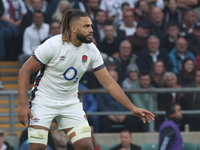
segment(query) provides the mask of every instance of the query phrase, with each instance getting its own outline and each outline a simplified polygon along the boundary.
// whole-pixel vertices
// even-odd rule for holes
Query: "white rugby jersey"
[[[81,46],[77,47],[70,43],[65,42],[63,45],[62,40],[62,35],[58,35],[49,39],[37,48],[34,53],[33,56],[34,59],[43,66],[39,72],[36,78],[33,89],[32,88],[31,101],[35,98],[42,100],[46,100],[50,99],[56,101],[64,101],[73,97],[77,97],[79,80],[80,80],[82,76],[87,70],[89,66],[95,71],[104,68],[104,63],[99,51],[93,43],[87,44],[83,43]]]

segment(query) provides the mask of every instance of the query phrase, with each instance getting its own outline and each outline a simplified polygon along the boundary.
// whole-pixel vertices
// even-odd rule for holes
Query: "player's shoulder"
[[[98,50],[95,44],[93,43],[84,43],[84,48],[93,52],[98,51]]]
[[[48,39],[46,42],[50,44],[54,47],[58,46],[63,45],[62,40],[62,35],[60,34],[58,35],[56,35]]]

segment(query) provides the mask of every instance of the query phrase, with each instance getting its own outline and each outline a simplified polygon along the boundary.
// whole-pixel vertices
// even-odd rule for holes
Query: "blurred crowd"
[[[19,68],[23,65],[26,60],[31,56],[36,48],[47,39],[60,33],[60,26],[59,21],[66,9],[80,9],[88,13],[92,20],[93,24],[93,42],[101,52],[105,65],[113,79],[124,89],[168,88],[200,87],[200,47],[200,0],[23,0],[0,0],[0,61],[19,61]],[[128,129],[133,132],[143,132],[148,131],[148,124],[143,124],[141,120],[133,116],[119,115],[111,115],[107,116],[88,116],[88,120],[94,128],[94,132],[116,132],[119,127]],[[180,105],[183,110],[200,110],[200,93],[162,93],[160,94],[153,94],[154,110],[164,110],[167,103],[174,102]],[[89,94],[84,96],[84,108],[86,112],[105,111],[129,111],[107,94],[101,94],[91,95]],[[87,70],[80,83],[79,89],[103,89],[91,71]],[[200,131],[200,126],[199,115],[184,115],[180,123],[180,129],[183,130],[185,124],[189,124],[191,131]],[[128,96],[137,107],[149,109],[149,94],[129,94]],[[165,115],[157,115],[156,118],[155,130],[158,131],[160,125],[165,119]],[[34,78],[30,82],[34,82]]]

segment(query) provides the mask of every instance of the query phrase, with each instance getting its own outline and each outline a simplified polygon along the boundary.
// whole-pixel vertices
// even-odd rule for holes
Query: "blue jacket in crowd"
[[[99,109],[97,110],[102,111],[128,111],[128,109],[127,109],[121,104],[117,101],[109,94],[97,94],[96,97],[98,104]],[[104,89],[103,87],[100,89]]]
[[[93,112],[97,111],[97,107],[98,109],[97,105],[97,101],[95,100],[94,99],[92,94],[84,94],[84,98],[83,102],[84,100],[83,105],[85,113],[86,112]],[[78,89],[81,90],[88,90],[88,88],[81,84],[80,83]]]
[[[169,54],[169,56],[171,59],[173,66],[173,71],[174,73],[178,73],[180,69],[181,71],[182,67],[182,63],[183,61],[179,55],[178,56],[177,49],[175,48],[173,49],[172,50]],[[186,54],[185,58],[189,58],[188,57],[192,58],[194,62],[196,62],[195,57],[193,53],[187,50],[186,53]]]
[[[150,72],[154,63],[150,54],[150,51],[148,49],[144,49],[146,50],[143,50],[140,52],[136,61],[137,66],[138,66],[140,71],[144,71],[145,70]],[[167,50],[163,48],[159,48],[159,55],[157,56],[157,60],[159,60],[163,61],[163,62],[165,65],[167,71],[172,71],[173,66],[172,65],[171,61],[168,55],[168,51]]]

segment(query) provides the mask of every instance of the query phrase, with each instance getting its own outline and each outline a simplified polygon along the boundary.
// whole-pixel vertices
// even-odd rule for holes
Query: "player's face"
[[[81,17],[77,26],[77,38],[80,42],[85,43],[91,43],[92,41],[92,33],[93,35],[92,23],[91,19],[88,17]]]

